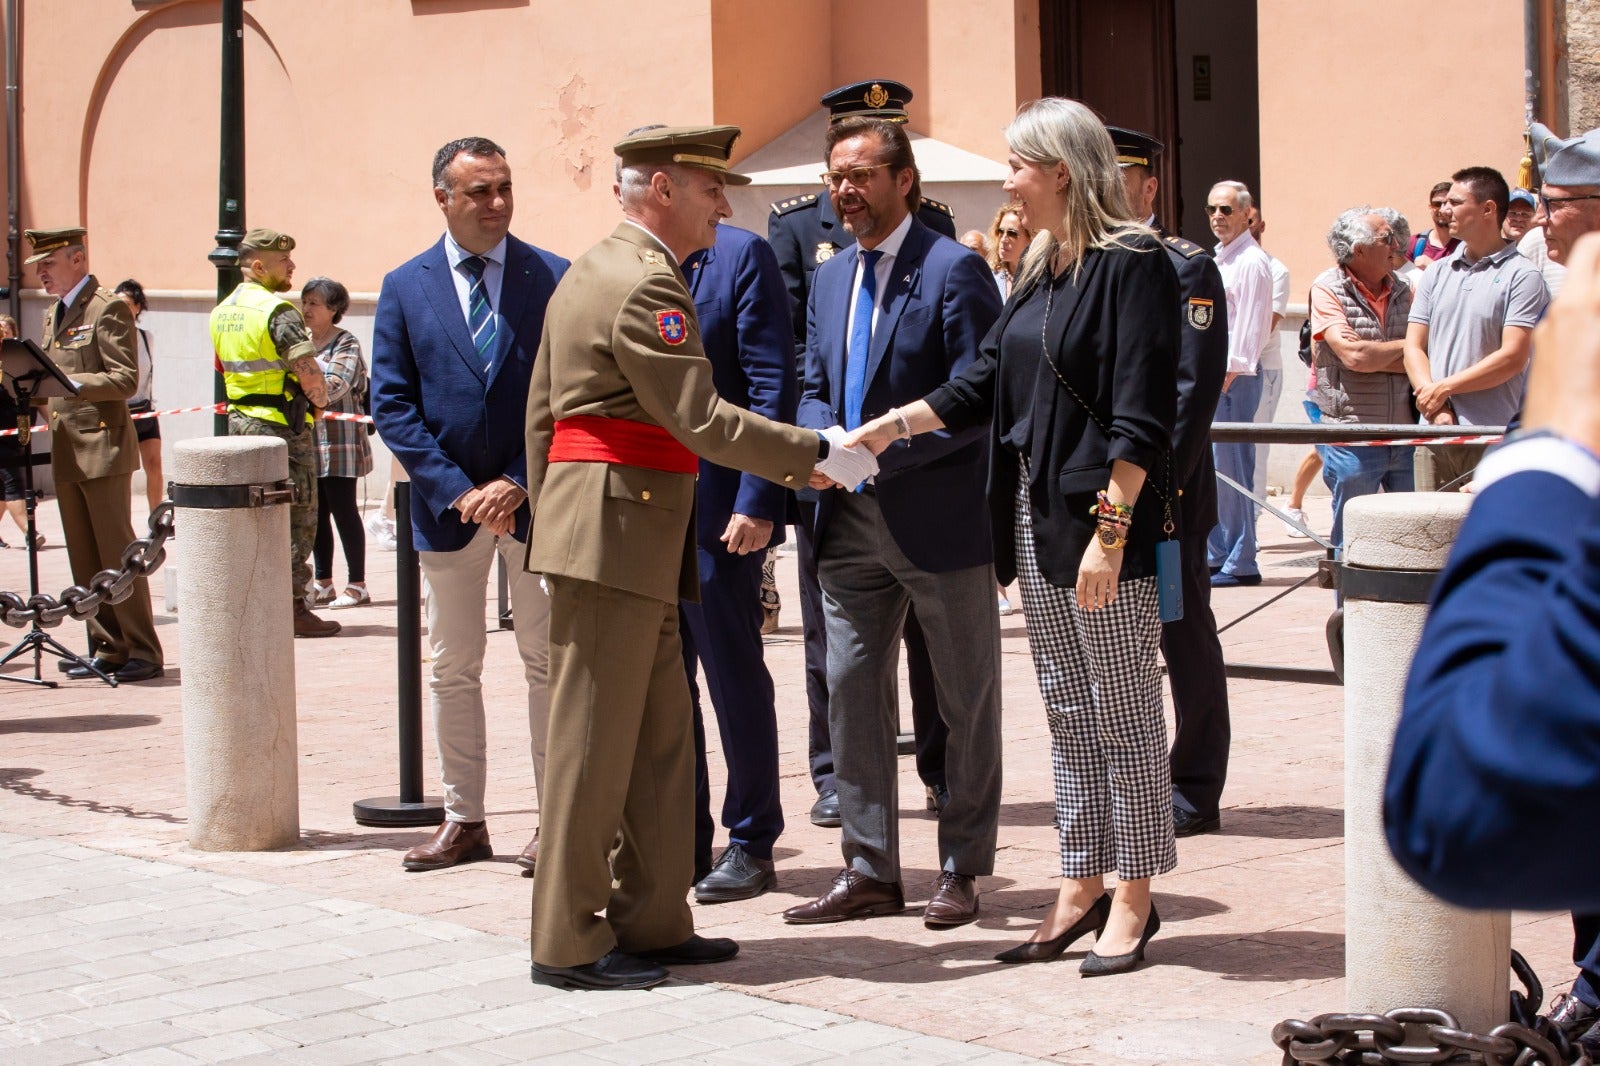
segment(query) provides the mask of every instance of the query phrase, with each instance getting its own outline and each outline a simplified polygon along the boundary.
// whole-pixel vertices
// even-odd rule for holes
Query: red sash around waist
[[[698,457],[662,427],[624,419],[595,416],[573,416],[555,421],[548,462],[598,462],[626,465],[679,474],[694,474],[698,472]]]

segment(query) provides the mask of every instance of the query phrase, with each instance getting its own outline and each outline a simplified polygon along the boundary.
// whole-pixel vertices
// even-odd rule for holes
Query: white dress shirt
[[[893,273],[895,260],[911,225],[912,217],[909,212],[899,225],[875,248],[870,250],[882,253],[875,265],[876,290],[872,318],[872,331],[875,332],[885,293]],[[858,260],[846,322],[853,323],[857,301],[861,291],[863,259]]]
[[[1281,317],[1278,328],[1272,328],[1269,315],[1269,328],[1260,352],[1258,368],[1268,370],[1281,370],[1283,365],[1280,336],[1282,331],[1281,318],[1286,315],[1290,294],[1290,278],[1288,268],[1269,253],[1266,252],[1272,279],[1272,299],[1271,314]]]
[[[505,268],[506,238],[502,238],[494,247],[481,255],[486,264],[483,277],[497,331],[504,324],[501,315],[501,294]],[[451,270],[453,280],[464,321],[470,321],[468,310],[471,285],[470,275],[461,266],[462,261],[474,254],[463,249],[447,231],[444,238],[446,258]]]
[[[1229,334],[1228,373],[1251,375],[1256,374],[1261,350],[1270,331],[1273,286],[1269,258],[1247,230],[1228,245],[1216,245],[1215,256],[1225,286]]]

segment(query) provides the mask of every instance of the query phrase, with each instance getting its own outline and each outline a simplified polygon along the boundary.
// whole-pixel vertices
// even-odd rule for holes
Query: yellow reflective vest
[[[224,379],[229,408],[251,417],[288,426],[287,412],[299,392],[297,379],[291,389],[289,366],[278,353],[268,328],[271,316],[281,307],[294,308],[290,302],[253,281],[244,281],[212,311],[209,324],[211,338]],[[309,406],[305,417],[307,426],[313,423]]]

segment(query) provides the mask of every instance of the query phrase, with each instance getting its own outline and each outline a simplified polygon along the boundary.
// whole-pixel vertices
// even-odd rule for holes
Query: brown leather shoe
[[[515,861],[522,870],[522,876],[531,877],[535,876],[539,845],[539,832],[536,828],[533,838]]]
[[[470,823],[445,821],[428,841],[408,851],[403,859],[403,868],[408,871],[424,871],[444,869],[465,862],[489,859],[494,856],[484,821]]]
[[[303,600],[297,599],[294,606],[293,621],[294,637],[328,637],[339,633],[342,627],[339,622],[321,618],[309,610]]]
[[[978,918],[979,898],[974,877],[946,871],[941,873],[936,889],[925,909],[924,923],[927,928],[948,928],[970,923]]]
[[[832,888],[817,899],[788,909],[783,914],[784,921],[790,924],[820,924],[901,912],[906,908],[900,883],[879,882],[848,868],[835,877]]]

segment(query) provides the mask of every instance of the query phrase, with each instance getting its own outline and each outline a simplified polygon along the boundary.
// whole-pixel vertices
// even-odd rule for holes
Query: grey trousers
[[[993,568],[989,564],[941,574],[920,569],[907,560],[894,541],[873,496],[841,492],[818,560],[826,623],[829,712],[842,825],[842,850],[846,865],[879,882],[900,882],[896,740],[898,654],[901,632],[909,606],[913,604],[927,640],[940,712],[949,730],[946,769],[950,800],[938,823],[940,869],[966,875],[992,874],[1001,794],[1001,717],[999,679],[999,628]]]

